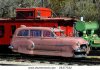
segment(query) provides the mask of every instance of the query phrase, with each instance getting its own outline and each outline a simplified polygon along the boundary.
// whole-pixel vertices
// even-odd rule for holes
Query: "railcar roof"
[[[63,31],[65,31],[59,28],[46,27],[27,27],[23,25],[18,29],[32,29],[43,30],[47,30],[51,31],[51,30],[55,32]]]

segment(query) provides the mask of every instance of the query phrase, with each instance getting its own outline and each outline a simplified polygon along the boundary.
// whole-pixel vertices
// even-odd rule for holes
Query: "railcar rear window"
[[[41,30],[30,30],[30,36],[39,37],[41,36]]]
[[[43,31],[43,37],[54,37],[54,34],[49,31]]]
[[[0,26],[0,38],[3,37],[4,37],[4,26]]]
[[[23,30],[19,31],[17,36],[28,36],[29,34],[29,30]]]

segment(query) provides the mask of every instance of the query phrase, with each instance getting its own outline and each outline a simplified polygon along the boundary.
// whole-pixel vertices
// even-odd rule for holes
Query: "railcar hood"
[[[80,37],[60,37],[61,40],[69,42],[74,44],[78,43],[83,44],[89,44],[87,43],[89,42],[84,39]]]
[[[88,45],[88,43],[85,39],[77,37],[66,37],[62,38],[58,38],[62,41],[62,44],[72,46],[74,48],[72,49],[76,49],[80,47],[82,47],[80,46],[84,44]]]

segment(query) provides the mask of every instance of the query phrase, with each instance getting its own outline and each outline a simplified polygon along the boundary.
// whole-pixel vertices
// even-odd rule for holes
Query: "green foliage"
[[[90,21],[95,20],[99,20],[100,18],[100,13],[99,15],[100,7],[100,0],[55,0],[55,2],[52,0],[50,0],[52,5],[51,7],[53,10],[54,11],[57,13],[61,14],[59,15],[64,15],[66,18],[66,16],[69,17],[67,16],[71,17],[76,16],[78,18],[80,18],[82,16],[85,18],[83,19],[88,21],[92,20]]]
[[[75,15],[78,17],[82,16],[86,19],[84,20],[91,20],[89,19],[93,20],[96,20],[98,18],[98,14],[99,12],[97,8],[96,10],[96,6],[93,2],[89,2],[86,1],[82,2],[77,2],[75,11]]]

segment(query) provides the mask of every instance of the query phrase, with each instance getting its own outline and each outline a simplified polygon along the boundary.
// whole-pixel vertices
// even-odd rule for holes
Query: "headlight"
[[[13,49],[13,46],[9,46],[8,48]]]
[[[80,48],[79,48],[74,51],[80,52],[81,51]]]
[[[84,44],[79,47],[82,49],[86,49],[88,47]]]

